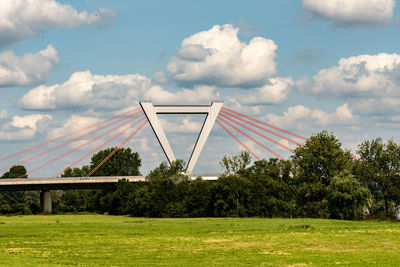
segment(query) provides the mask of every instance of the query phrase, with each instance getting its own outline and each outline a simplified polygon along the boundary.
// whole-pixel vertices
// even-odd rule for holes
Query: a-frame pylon
[[[201,152],[206,142],[217,117],[223,104],[223,101],[214,101],[209,105],[154,105],[149,101],[141,101],[140,104],[156,136],[169,162],[175,161],[176,159],[164,131],[158,118],[157,114],[207,114],[194,147],[186,168],[186,173],[190,174],[193,170]]]

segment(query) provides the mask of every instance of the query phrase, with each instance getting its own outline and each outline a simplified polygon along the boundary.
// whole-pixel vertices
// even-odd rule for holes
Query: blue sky
[[[345,148],[355,151],[358,143],[381,136],[385,139],[392,137],[399,142],[400,98],[399,3],[394,0],[349,0],[344,2],[336,0],[225,1],[103,1],[5,0],[0,3],[0,97],[0,154],[4,156],[49,139],[64,131],[72,130],[102,118],[106,118],[137,104],[139,99],[152,99],[155,104],[207,103],[216,98],[224,100],[226,106],[306,136],[325,129],[334,133],[341,139]],[[216,125],[194,172],[220,172],[218,162],[224,154],[236,154],[241,148]],[[201,119],[193,117],[167,118],[171,129],[167,134],[179,157],[186,159]],[[142,155],[144,174],[165,159],[150,129],[146,127],[129,145]],[[51,176],[79,154],[75,154],[30,176]],[[2,168],[25,157],[0,162]],[[26,164],[31,169],[45,158]],[[269,153],[258,149],[258,153],[263,157],[270,157]],[[286,157],[291,154],[280,151]]]

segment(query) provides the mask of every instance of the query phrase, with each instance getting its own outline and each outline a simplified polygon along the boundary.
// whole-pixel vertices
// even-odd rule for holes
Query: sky
[[[110,117],[137,106],[140,100],[150,100],[155,104],[210,104],[212,100],[224,100],[224,106],[307,137],[323,130],[334,133],[346,148],[355,154],[359,143],[379,137],[399,142],[400,102],[400,12],[398,0],[312,0],[186,1],[180,0],[110,1],[0,0],[0,158]],[[204,116],[160,116],[175,155],[187,162]],[[219,162],[224,154],[231,155],[238,154],[242,148],[219,127],[215,125],[193,173],[221,173]],[[126,146],[139,153],[142,159],[142,173],[146,174],[166,159],[150,127],[146,125]],[[45,177],[53,175],[106,139],[101,139],[30,175],[30,177]],[[24,164],[30,170],[85,141],[71,143],[57,153],[50,153]],[[10,166],[44,150],[43,148],[0,163],[0,169]],[[273,156],[250,141],[242,140],[261,157],[268,158]],[[291,155],[274,144],[267,144],[288,159]],[[109,145],[116,146],[124,140],[122,136]],[[78,165],[90,163],[90,157]]]

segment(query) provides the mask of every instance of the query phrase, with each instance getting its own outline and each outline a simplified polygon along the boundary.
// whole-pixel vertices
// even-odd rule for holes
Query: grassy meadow
[[[205,218],[197,219],[154,219],[99,215],[52,215],[48,216],[22,216],[0,217],[0,266],[121,266],[125,265],[136,266],[245,266],[320,266],[335,265],[358,266],[398,266],[400,262],[400,222],[390,221],[345,221],[314,219]]]

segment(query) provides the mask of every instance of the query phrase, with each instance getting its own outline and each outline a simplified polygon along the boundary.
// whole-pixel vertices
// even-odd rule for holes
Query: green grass
[[[311,219],[260,219],[256,218],[242,219],[229,218],[177,219],[149,219],[118,216],[86,215],[56,215],[52,216],[26,216],[0,217],[0,266],[61,266],[66,265],[79,266],[152,266],[156,265],[169,266],[239,266],[247,265],[254,266],[321,266],[334,265],[367,266],[398,266],[400,262],[400,223],[392,221],[346,221]]]

